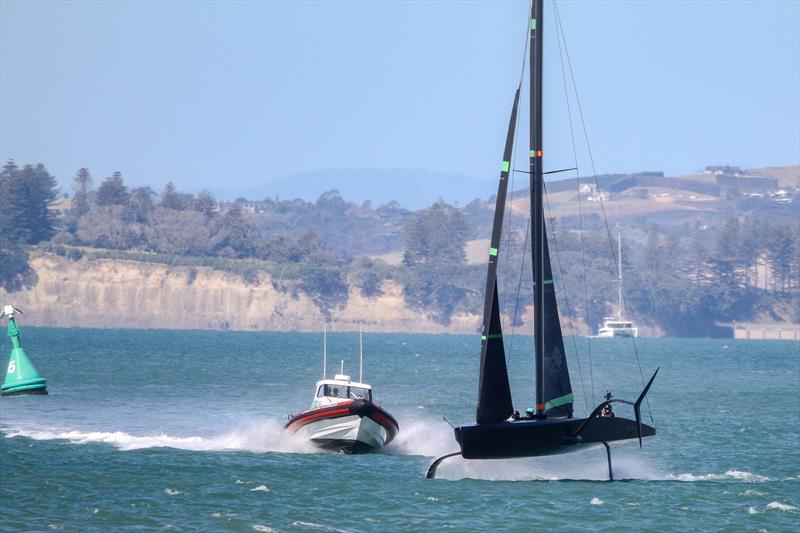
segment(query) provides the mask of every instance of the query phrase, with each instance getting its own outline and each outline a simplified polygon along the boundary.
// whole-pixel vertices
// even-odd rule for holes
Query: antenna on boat
[[[363,383],[363,332],[361,328],[359,330],[360,353],[359,381],[361,383]]]
[[[344,362],[342,359],[340,362],[340,375],[344,375],[343,370],[343,366]]]
[[[618,268],[618,298],[619,320],[621,321],[624,319],[623,314],[622,271],[622,262],[621,239],[621,232],[618,224],[617,223],[618,237],[618,259],[619,263]]]
[[[323,352],[323,379],[326,379],[327,357],[327,320],[324,324]]]

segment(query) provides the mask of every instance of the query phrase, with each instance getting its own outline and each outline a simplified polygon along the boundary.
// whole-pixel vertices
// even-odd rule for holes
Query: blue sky
[[[0,1],[0,159],[44,163],[66,186],[78,167],[89,166],[97,181],[119,169],[130,184],[148,184],[157,189],[171,179],[183,190],[247,190],[284,177],[329,169],[417,169],[495,181],[512,97],[521,67],[528,2],[26,2]],[[711,164],[728,163],[751,167],[800,163],[800,1],[679,2],[675,1],[591,2],[560,0],[559,6],[598,172],[664,170],[669,175],[685,174]],[[572,152],[550,2],[546,3],[546,165],[551,168],[572,167]],[[583,148],[579,164],[588,169]]]

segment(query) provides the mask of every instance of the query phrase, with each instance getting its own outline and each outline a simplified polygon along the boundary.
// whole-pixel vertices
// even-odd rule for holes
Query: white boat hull
[[[328,449],[337,449],[346,453],[377,450],[385,444],[387,437],[386,429],[369,418],[356,415],[352,415],[328,419],[323,419],[311,422],[298,429],[297,433],[304,436],[317,446]]]
[[[638,337],[638,328],[599,328],[597,337],[601,338],[622,337]]]

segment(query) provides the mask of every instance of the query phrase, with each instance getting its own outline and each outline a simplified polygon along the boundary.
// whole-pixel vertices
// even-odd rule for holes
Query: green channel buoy
[[[8,304],[3,309],[0,318],[4,316],[8,318],[8,336],[11,340],[12,348],[4,382],[0,388],[0,395],[4,396],[28,394],[47,394],[46,381],[38,372],[20,344],[20,331],[15,322],[14,314],[21,311]]]

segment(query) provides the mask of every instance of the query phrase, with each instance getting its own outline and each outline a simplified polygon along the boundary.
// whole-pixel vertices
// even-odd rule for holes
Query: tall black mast
[[[536,375],[536,417],[544,417],[545,406],[544,397],[544,262],[544,219],[543,196],[542,143],[542,111],[543,107],[542,88],[543,38],[542,28],[543,24],[543,0],[533,0],[530,24],[530,189],[532,245],[532,263],[534,286],[534,322]]]

